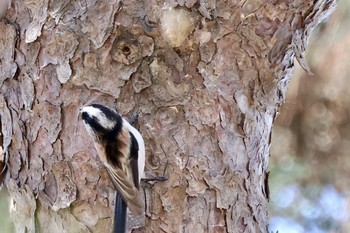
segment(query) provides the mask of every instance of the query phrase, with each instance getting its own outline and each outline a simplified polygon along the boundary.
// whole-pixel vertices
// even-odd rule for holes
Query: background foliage
[[[270,166],[271,212],[271,230],[283,233],[297,233],[350,232],[349,215],[350,159],[349,155],[350,147],[350,88],[349,84],[350,64],[350,17],[350,4],[348,0],[338,1],[338,7],[328,20],[315,31],[309,44],[308,49],[307,59],[314,75],[309,77],[303,70],[299,69],[289,85],[288,95],[273,130]]]

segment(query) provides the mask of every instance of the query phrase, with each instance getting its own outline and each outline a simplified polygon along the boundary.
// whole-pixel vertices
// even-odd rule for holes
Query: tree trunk
[[[145,217],[129,217],[128,226],[136,232],[268,232],[268,160],[272,125],[285,95],[286,86],[294,70],[294,56],[308,72],[303,56],[305,45],[313,28],[330,13],[335,4],[334,0],[321,0],[217,1],[136,1],[112,2],[107,0],[95,1],[13,1],[0,25],[0,97],[2,144],[4,156],[0,157],[6,165],[4,182],[12,198],[11,212],[14,217],[17,232],[109,232],[111,228],[115,194],[111,182],[79,117],[79,108],[90,103],[101,103],[116,109],[126,118],[139,113],[139,128],[147,147],[146,176],[166,175],[169,181],[142,187],[146,204]]]

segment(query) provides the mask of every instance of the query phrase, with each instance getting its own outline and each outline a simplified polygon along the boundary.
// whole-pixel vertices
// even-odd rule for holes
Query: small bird
[[[92,137],[100,159],[105,166],[117,191],[116,198],[116,203],[114,221],[114,233],[125,233],[126,217],[127,206],[134,215],[140,215],[144,213],[143,201],[139,190],[140,181],[144,171],[145,161],[145,148],[144,141],[140,133],[114,110],[105,106],[98,104],[93,104],[83,107],[80,111],[84,124],[87,130]]]

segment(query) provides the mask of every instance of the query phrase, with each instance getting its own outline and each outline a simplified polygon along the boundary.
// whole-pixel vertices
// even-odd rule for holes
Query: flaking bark
[[[294,70],[294,56],[306,71],[310,71],[303,57],[305,46],[313,28],[331,12],[335,4],[333,0],[303,1],[193,1],[96,1],[42,0],[38,1],[13,1],[0,25],[0,108],[3,156],[1,162],[6,164],[5,182],[14,204],[11,210],[18,232],[107,232],[111,230],[114,201],[114,190],[107,173],[98,158],[92,142],[85,131],[78,116],[79,108],[88,103],[101,103],[117,109],[126,117],[139,113],[139,129],[145,139],[147,149],[146,176],[166,175],[169,181],[143,187],[146,203],[146,216],[142,218],[129,217],[129,229],[140,232],[266,232],[268,228],[268,163],[271,129],[279,108],[284,99],[287,84]]]

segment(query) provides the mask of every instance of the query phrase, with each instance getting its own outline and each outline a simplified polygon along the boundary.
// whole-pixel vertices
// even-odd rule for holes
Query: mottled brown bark
[[[13,199],[12,211],[18,232],[107,232],[111,229],[114,200],[114,189],[78,116],[78,109],[86,103],[98,102],[117,109],[126,117],[138,112],[140,129],[145,139],[147,149],[146,176],[165,175],[169,181],[144,187],[146,206],[146,216],[142,218],[129,217],[129,229],[140,232],[266,232],[268,228],[268,194],[267,169],[272,125],[285,94],[286,86],[293,72],[295,56],[304,69],[309,70],[302,54],[312,29],[331,12],[335,2],[331,0],[257,1],[252,0],[238,1],[126,1],[122,2],[100,1],[43,1],[13,1],[0,25],[0,97],[2,144],[5,155],[3,159],[7,166],[5,183]]]

